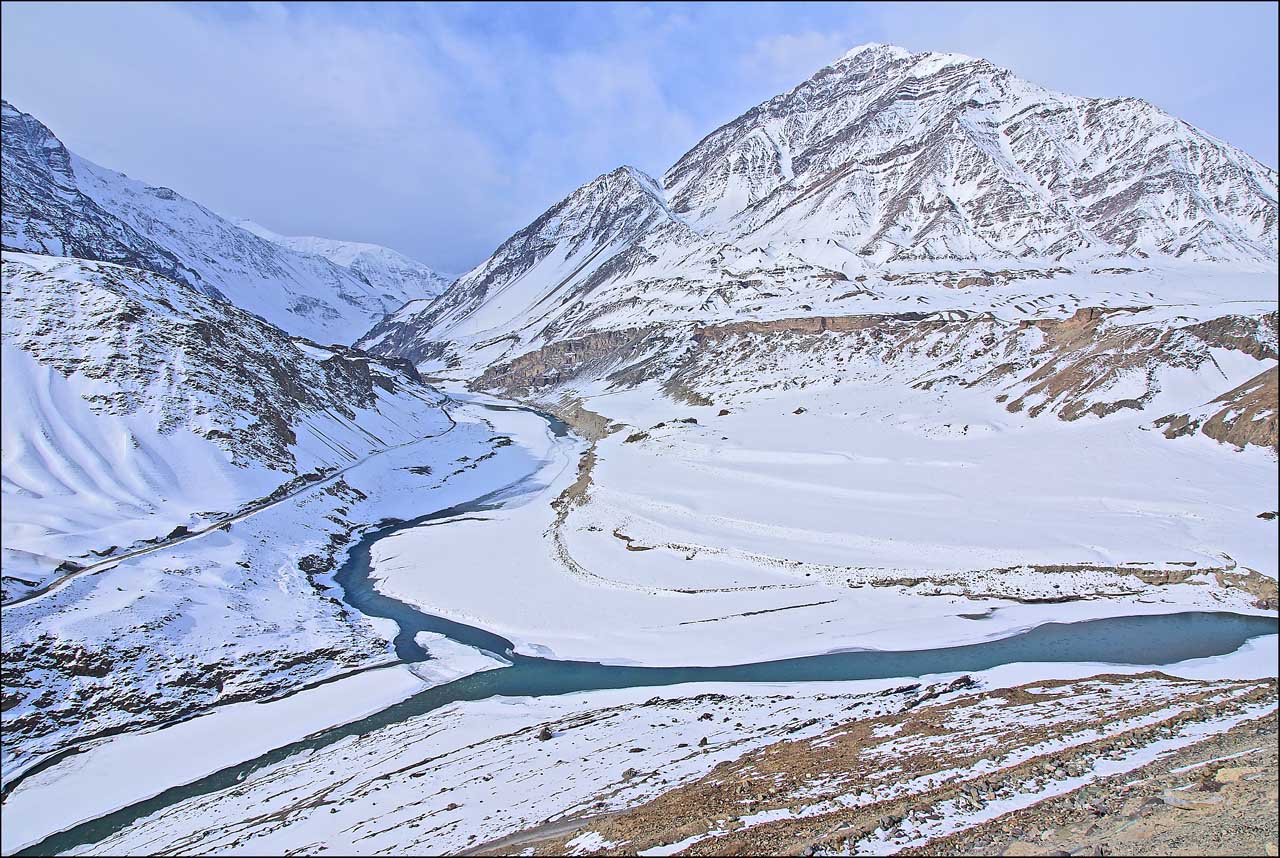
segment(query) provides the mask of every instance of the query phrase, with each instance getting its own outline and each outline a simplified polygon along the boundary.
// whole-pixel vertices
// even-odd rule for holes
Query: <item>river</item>
[[[372,582],[370,557],[373,544],[401,530],[496,507],[520,490],[518,485],[410,520],[367,532],[350,551],[336,578],[349,605],[368,615],[392,620],[400,627],[393,644],[398,658],[406,662],[426,661],[431,655],[414,641],[418,632],[438,632],[457,642],[499,655],[511,666],[471,675],[424,691],[362,719],[318,733],[115,812],[46,838],[18,854],[48,854],[95,842],[141,818],[190,797],[230,788],[253,771],[299,753],[418,716],[452,703],[501,696],[547,696],[592,690],[663,686],[694,682],[768,682],[861,680],[978,671],[1017,662],[1087,662],[1155,666],[1234,652],[1251,638],[1277,633],[1277,618],[1220,612],[1200,612],[1114,617],[1074,623],[1049,623],[1008,637],[968,645],[909,651],[860,650],[717,667],[642,667],[547,659],[515,653],[511,642],[489,631],[428,614],[378,591]],[[553,416],[520,406],[485,404],[492,410],[526,410],[543,417],[556,437],[567,437],[569,428]]]

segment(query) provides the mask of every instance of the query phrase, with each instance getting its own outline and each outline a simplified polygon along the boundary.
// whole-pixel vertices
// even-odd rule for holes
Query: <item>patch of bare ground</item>
[[[579,399],[567,397],[552,405],[533,403],[539,407],[543,407],[570,426],[577,434],[589,441],[595,442],[619,430],[623,427],[598,413],[586,408]]]
[[[907,711],[840,723],[812,738],[778,742],[718,765],[705,775],[622,812],[526,838],[509,838],[537,854],[631,854],[657,848],[684,855],[781,854],[1263,854],[1275,845],[1276,680],[1192,682],[1154,672],[1131,676],[1101,675],[1079,680],[1038,682],[1007,689],[959,688],[960,694],[921,695]]]
[[[1242,449],[1251,444],[1280,451],[1277,431],[1280,394],[1280,368],[1271,367],[1207,404],[1196,414],[1170,414],[1155,421],[1155,427],[1162,427],[1165,437],[1173,438],[1194,433],[1198,430],[1210,438]]]
[[[1141,769],[1108,779],[960,833],[901,853],[924,855],[1277,855],[1277,721],[1274,713],[1171,754]]]

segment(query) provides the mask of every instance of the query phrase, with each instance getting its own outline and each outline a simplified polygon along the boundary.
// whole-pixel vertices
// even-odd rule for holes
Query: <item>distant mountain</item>
[[[236,220],[236,225],[278,245],[297,252],[321,256],[363,278],[373,287],[380,290],[385,299],[396,304],[396,308],[411,300],[434,297],[440,294],[452,283],[453,279],[437,272],[422,263],[389,248],[374,244],[344,241],[311,236],[282,236],[250,220]]]
[[[395,262],[369,263],[372,281],[355,264],[341,265],[313,252],[297,252],[247,231],[169,189],[153,187],[97,165],[71,153],[43,123],[5,102],[3,108],[3,243],[5,249],[110,262],[148,270],[223,298],[291,332],[322,342],[350,342],[353,336],[412,298],[435,294],[438,281],[405,277],[398,286],[388,285]]]

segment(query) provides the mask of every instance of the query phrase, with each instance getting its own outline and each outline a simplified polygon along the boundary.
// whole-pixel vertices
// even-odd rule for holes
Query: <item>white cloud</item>
[[[608,46],[548,56],[517,37],[498,45],[431,19],[417,35],[388,26],[301,14],[277,4],[259,4],[230,16],[173,5],[4,8],[4,96],[43,119],[74,151],[155,184],[165,184],[220,211],[251,217],[283,232],[307,232],[388,243],[446,269],[464,269],[573,187],[629,158],[675,157],[668,140],[684,144],[693,132],[690,118],[669,104],[644,52]]]

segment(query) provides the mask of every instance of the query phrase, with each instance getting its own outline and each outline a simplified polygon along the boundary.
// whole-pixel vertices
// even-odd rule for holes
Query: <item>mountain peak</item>
[[[916,77],[925,77],[951,65],[959,65],[971,63],[987,63],[987,61],[957,52],[913,52],[900,46],[876,43],[867,43],[853,48],[824,68],[829,69],[846,64],[857,67],[871,62],[877,65],[888,63],[901,64],[902,70]],[[914,61],[910,66],[905,65],[907,60]],[[855,64],[854,60],[862,60]]]
[[[864,54],[873,54],[879,56],[891,58],[905,58],[912,55],[910,51],[900,46],[874,42],[869,42],[853,47],[830,65],[835,65],[855,58]]]
[[[412,299],[437,295],[448,283],[423,265],[386,249],[316,239],[325,245],[297,249],[244,229],[170,189],[151,186],[70,153],[46,125],[5,101],[3,105],[3,246],[7,250],[108,262],[156,273],[215,297],[226,299],[294,333],[323,342],[349,341],[363,328]],[[345,262],[334,262],[328,253],[346,254]]]
[[[1100,258],[1186,260],[1274,270],[1277,211],[1275,174],[1241,152],[1137,100],[1077,98],[1049,91],[966,53],[912,52],[897,45],[861,44],[793,89],[766,101],[707,135],[664,173],[661,185],[634,166],[622,165],[583,184],[501,245],[491,256],[431,305],[406,307],[360,341],[363,345],[437,367],[483,366],[530,344],[598,327],[760,312],[771,306],[810,310],[830,284],[929,268],[1056,271],[1096,264]],[[841,294],[849,299],[865,293],[858,286]]]
[[[648,193],[656,193],[658,197],[663,197],[663,192],[660,183],[639,168],[629,164],[625,164],[597,177],[583,186],[585,188],[598,184],[610,184],[616,182],[634,183],[642,190]]]

